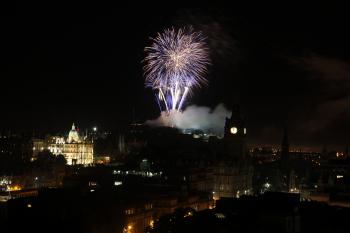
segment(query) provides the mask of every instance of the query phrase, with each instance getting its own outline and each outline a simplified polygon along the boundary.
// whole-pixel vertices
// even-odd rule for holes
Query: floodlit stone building
[[[73,123],[72,128],[69,133],[67,138],[58,136],[49,137],[44,140],[37,139],[33,140],[33,157],[36,157],[37,153],[46,149],[51,152],[55,155],[61,154],[65,156],[68,165],[74,165],[78,164],[87,165],[93,163],[93,145],[92,141],[85,136],[81,136]]]

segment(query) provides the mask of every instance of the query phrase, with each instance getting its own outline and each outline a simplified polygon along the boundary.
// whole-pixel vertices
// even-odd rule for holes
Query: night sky
[[[208,73],[209,85],[198,91],[188,103],[213,107],[222,102],[229,108],[238,101],[247,120],[250,143],[280,143],[282,136],[282,125],[287,122],[291,144],[307,146],[335,146],[342,148],[349,145],[350,119],[350,61],[349,14],[345,6],[282,6],[277,9],[271,6],[239,7],[216,6],[186,9],[179,7],[159,9],[150,7],[124,8],[99,4],[73,4],[31,3],[26,5],[16,4],[1,7],[1,70],[1,102],[0,129],[51,131],[60,131],[70,127],[73,121],[82,128],[96,125],[108,129],[113,129],[131,122],[133,109],[139,122],[156,117],[159,112],[151,90],[144,88],[141,62],[145,54],[143,48],[151,43],[149,38],[166,28],[190,25],[203,32],[210,47],[212,63]]]

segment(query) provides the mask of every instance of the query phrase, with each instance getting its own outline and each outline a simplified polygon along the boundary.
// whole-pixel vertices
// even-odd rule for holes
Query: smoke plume
[[[187,107],[183,112],[172,111],[170,114],[162,111],[161,116],[156,119],[146,121],[146,124],[152,126],[166,126],[175,127],[183,130],[188,129],[196,129],[201,130],[206,133],[213,134],[218,136],[222,136],[224,131],[225,118],[230,117],[231,113],[222,103],[218,105],[213,109],[208,108],[210,107],[192,105]]]

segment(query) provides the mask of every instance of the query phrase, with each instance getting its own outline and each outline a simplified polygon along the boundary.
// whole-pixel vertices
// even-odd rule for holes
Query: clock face
[[[231,127],[230,131],[232,135],[233,134],[236,134],[238,130],[236,127]]]

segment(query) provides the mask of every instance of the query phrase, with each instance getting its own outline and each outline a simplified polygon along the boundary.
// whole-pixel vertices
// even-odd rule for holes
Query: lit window
[[[90,181],[89,184],[89,186],[97,186],[97,183],[93,181]]]
[[[152,209],[153,205],[151,204],[146,204],[145,207],[146,210]]]
[[[222,213],[215,213],[216,218],[223,219],[227,217]]]
[[[125,214],[128,215],[134,214],[134,209],[127,209],[126,211],[125,209]]]
[[[122,185],[122,182],[120,181],[115,181],[114,184],[116,186]]]

